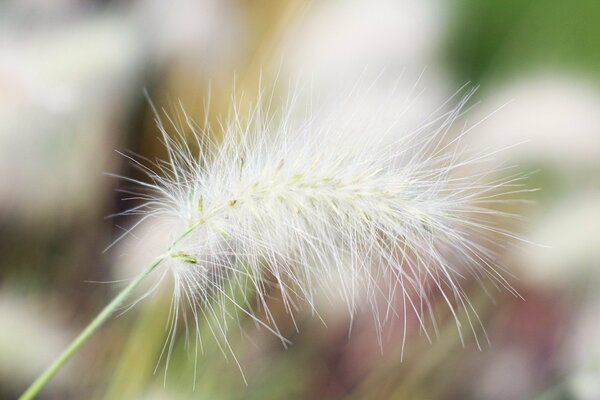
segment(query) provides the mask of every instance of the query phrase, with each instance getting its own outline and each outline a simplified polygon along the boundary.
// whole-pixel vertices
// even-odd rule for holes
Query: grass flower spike
[[[458,309],[467,311],[467,323],[472,330],[478,322],[475,311],[460,283],[467,275],[512,291],[495,263],[492,242],[513,236],[494,225],[494,218],[505,215],[493,209],[511,185],[516,185],[519,177],[490,182],[488,176],[495,171],[481,167],[490,159],[488,154],[471,155],[460,146],[460,139],[470,129],[454,130],[470,92],[453,110],[439,111],[410,131],[396,129],[407,109],[397,109],[390,115],[373,115],[371,120],[355,120],[344,111],[318,112],[300,107],[295,93],[277,113],[270,110],[270,100],[261,95],[246,118],[234,105],[227,120],[216,133],[207,123],[200,127],[183,112],[177,123],[164,124],[158,119],[169,158],[152,166],[132,158],[133,162],[150,177],[145,182],[124,178],[136,184],[135,198],[143,202],[125,213],[140,215],[140,223],[152,219],[169,221],[178,228],[170,234],[173,242],[145,273],[156,272],[162,277],[173,276],[174,292],[170,334],[166,347],[170,353],[179,315],[187,326],[198,327],[205,317],[217,322],[212,334],[224,337],[227,329],[227,303],[234,305],[284,340],[269,309],[270,292],[277,288],[291,317],[303,306],[318,314],[318,299],[325,296],[345,304],[351,317],[363,306],[371,307],[379,331],[390,317],[414,314],[427,335],[425,320],[436,318],[431,296],[441,296],[459,325]],[[185,140],[183,129],[193,132],[193,141]],[[234,295],[239,287],[249,289],[243,297]],[[341,101],[339,110],[343,110],[347,97]]]
[[[265,112],[260,98],[249,117],[243,120],[235,106],[218,143],[210,140],[216,134],[207,126],[199,128],[184,112],[180,119],[192,133],[201,154],[196,155],[175,123],[166,128],[158,119],[170,160],[151,170],[137,163],[149,175],[151,183],[135,182],[146,190],[135,194],[146,202],[129,212],[146,218],[169,219],[179,224],[184,235],[173,244],[167,256],[175,282],[174,312],[187,307],[196,318],[203,311],[234,300],[229,288],[250,283],[260,309],[266,317],[263,323],[277,334],[276,321],[269,315],[267,297],[272,287],[279,288],[290,316],[300,303],[317,312],[316,296],[324,294],[344,302],[353,316],[361,303],[372,306],[378,330],[391,315],[415,313],[425,331],[424,316],[434,316],[429,300],[432,290],[441,294],[454,314],[455,308],[471,309],[469,299],[459,286],[466,273],[487,278],[498,285],[509,286],[494,264],[492,252],[479,239],[490,234],[508,234],[491,225],[488,216],[499,213],[485,207],[497,201],[498,182],[485,184],[483,179],[489,172],[461,175],[460,171],[484,162],[485,156],[464,157],[460,152],[459,139],[449,140],[446,135],[459,115],[468,95],[459,106],[408,132],[394,132],[394,120],[391,116],[386,132],[369,132],[369,126],[377,121],[353,121],[339,109],[322,116],[308,111],[308,116],[298,118],[295,113],[299,108],[292,97],[277,117]],[[363,136],[348,135],[349,124],[363,128]],[[248,298],[238,307],[253,315]],[[403,110],[396,110],[394,115],[401,119]]]

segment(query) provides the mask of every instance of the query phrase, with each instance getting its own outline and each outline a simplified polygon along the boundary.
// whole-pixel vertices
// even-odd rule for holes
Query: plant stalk
[[[164,255],[157,258],[136,277],[96,316],[62,353],[27,389],[19,398],[19,400],[29,400],[34,398],[40,391],[56,374],[64,365],[77,351],[95,332],[117,309],[140,283],[165,259]]]

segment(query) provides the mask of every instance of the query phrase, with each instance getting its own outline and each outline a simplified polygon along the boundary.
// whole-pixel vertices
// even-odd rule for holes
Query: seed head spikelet
[[[459,310],[465,311],[468,325],[472,330],[479,324],[477,315],[460,283],[469,275],[512,291],[495,259],[492,242],[514,237],[494,223],[495,218],[510,215],[494,209],[506,192],[518,192],[519,176],[496,181],[489,178],[495,171],[483,168],[490,154],[468,154],[459,141],[470,129],[455,126],[472,91],[467,93],[453,110],[439,110],[412,130],[396,129],[406,109],[374,116],[369,120],[357,120],[339,111],[316,112],[309,107],[299,114],[297,95],[291,96],[277,113],[262,95],[245,118],[234,104],[229,117],[219,128],[220,140],[207,122],[201,127],[182,111],[177,123],[167,117],[168,125],[157,119],[169,157],[150,168],[139,161],[132,161],[150,176],[149,182],[132,181],[140,186],[136,198],[145,202],[125,213],[141,215],[141,221],[149,219],[169,220],[176,227],[172,244],[167,250],[162,277],[171,272],[175,283],[170,322],[171,340],[164,345],[169,354],[179,314],[186,324],[198,328],[200,318],[209,318],[213,323],[212,334],[224,338],[232,312],[224,304],[231,304],[283,339],[269,310],[269,293],[276,287],[291,317],[303,306],[318,314],[318,300],[324,296],[345,304],[351,317],[364,305],[371,306],[378,331],[390,317],[413,314],[427,335],[425,319],[436,319],[432,295],[444,300],[460,328]],[[186,140],[182,127],[192,132],[192,141]],[[245,287],[246,295],[236,297],[236,288]]]

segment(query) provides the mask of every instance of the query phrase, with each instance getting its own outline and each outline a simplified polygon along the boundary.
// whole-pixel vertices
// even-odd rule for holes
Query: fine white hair
[[[378,332],[390,317],[405,318],[412,313],[427,336],[427,320],[435,321],[434,296],[445,302],[460,329],[462,312],[471,330],[482,323],[461,284],[468,275],[485,285],[513,291],[496,259],[495,248],[515,237],[496,220],[512,216],[496,207],[521,190],[520,176],[493,178],[498,170],[488,168],[492,153],[474,154],[463,148],[460,140],[472,127],[457,128],[473,90],[464,89],[417,125],[409,129],[402,123],[407,108],[382,105],[386,112],[352,116],[344,105],[351,99],[360,99],[362,91],[356,88],[340,97],[339,106],[321,113],[310,101],[304,103],[295,89],[276,111],[275,92],[262,93],[244,116],[235,100],[228,117],[216,130],[206,121],[200,126],[181,109],[177,118],[167,118],[168,126],[156,117],[169,158],[149,166],[131,157],[133,163],[148,174],[148,182],[125,178],[139,187],[134,198],[144,201],[124,214],[141,215],[140,222],[150,219],[173,221],[179,228],[160,268],[163,277],[172,274],[174,284],[170,336],[165,345],[170,355],[179,315],[187,326],[198,328],[201,317],[213,321],[212,335],[225,338],[232,305],[281,338],[274,315],[269,312],[269,298],[276,289],[291,317],[302,307],[318,314],[318,298],[325,296],[345,304],[351,317],[363,306],[371,307]]]

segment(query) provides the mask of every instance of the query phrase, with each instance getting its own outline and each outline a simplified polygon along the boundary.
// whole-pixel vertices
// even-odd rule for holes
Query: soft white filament
[[[279,290],[290,316],[302,306],[318,312],[317,298],[325,296],[343,301],[352,317],[364,304],[372,307],[378,330],[389,317],[414,314],[427,335],[425,318],[434,319],[433,295],[444,300],[459,325],[458,309],[465,311],[471,330],[477,322],[475,311],[460,283],[467,275],[511,290],[495,262],[491,241],[501,242],[513,236],[493,223],[495,217],[507,215],[493,209],[508,191],[515,193],[519,177],[489,182],[488,155],[469,155],[461,149],[460,138],[470,129],[453,128],[470,93],[454,109],[434,113],[420,125],[409,130],[401,124],[405,109],[358,119],[344,112],[332,111],[325,115],[308,108],[301,113],[294,95],[277,111],[272,110],[273,101],[261,96],[249,115],[243,118],[235,105],[227,121],[219,128],[220,139],[207,123],[200,127],[184,113],[168,128],[158,119],[169,158],[152,169],[133,161],[149,175],[150,182],[133,181],[143,188],[135,194],[145,202],[126,213],[176,222],[180,230],[173,238],[180,237],[168,251],[168,268],[174,278],[173,312],[170,331],[173,336],[178,315],[182,315],[186,323],[197,327],[205,316],[217,324],[211,330],[215,336],[225,336],[229,312],[225,304],[232,303],[280,337],[276,322],[270,313],[268,298],[273,289]],[[253,297],[235,295],[238,287],[245,288]],[[184,140],[183,128],[194,133],[192,142]]]

